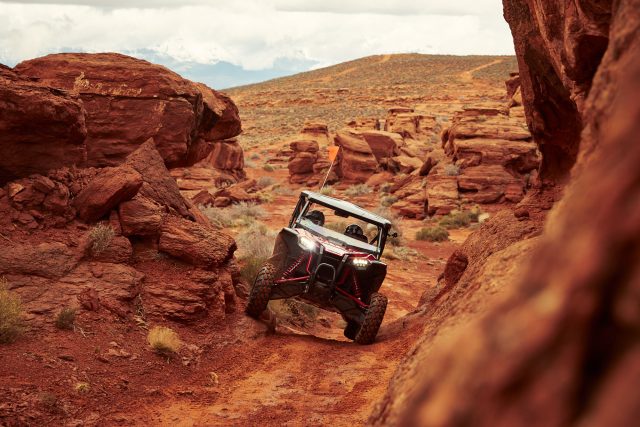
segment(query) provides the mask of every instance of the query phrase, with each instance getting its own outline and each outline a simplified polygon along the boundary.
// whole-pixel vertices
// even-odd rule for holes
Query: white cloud
[[[225,61],[249,70],[268,69],[278,60],[287,59],[327,65],[374,54],[409,52],[449,54],[513,54],[513,45],[509,30],[502,17],[501,0],[414,1],[374,2],[370,0],[324,0],[320,1],[266,0],[192,0],[182,1],[160,0],[24,0],[10,3],[0,2],[0,62],[13,64],[22,60],[60,51],[114,51],[126,53],[148,50],[182,61],[206,64]]]

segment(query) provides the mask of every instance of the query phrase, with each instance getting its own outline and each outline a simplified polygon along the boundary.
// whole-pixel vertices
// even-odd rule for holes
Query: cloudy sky
[[[415,52],[433,54],[513,54],[513,45],[509,30],[502,16],[501,0],[187,0],[17,0],[10,2],[0,0],[0,63],[12,66],[21,61],[50,53],[74,51],[89,52],[115,51],[161,63],[189,78],[204,82],[214,87],[223,88],[321,67],[375,54]]]

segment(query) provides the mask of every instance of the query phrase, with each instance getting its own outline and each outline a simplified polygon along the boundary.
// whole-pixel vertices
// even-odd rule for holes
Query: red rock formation
[[[35,174],[43,174],[50,170],[76,164],[80,165],[84,164],[86,157],[84,142],[87,132],[85,124],[85,110],[77,98],[66,92],[41,85],[21,77],[7,67],[0,65],[0,186],[11,180]]]
[[[535,215],[501,213],[480,228],[461,248],[468,262],[462,274],[453,274],[425,314],[426,326],[424,336],[398,370],[385,397],[369,421],[377,425],[427,425],[450,426],[468,424],[494,426],[636,425],[639,414],[636,389],[640,371],[637,331],[640,327],[636,306],[640,292],[640,185],[640,145],[634,143],[640,130],[640,0],[622,0],[614,3],[583,1],[530,2],[505,0],[505,13],[514,33],[523,79],[523,100],[533,127],[547,125],[545,134],[534,132],[545,157],[544,178],[565,176],[577,156],[572,180],[540,238],[526,239],[540,227]],[[581,139],[561,140],[560,119],[578,119],[567,123],[568,129],[585,123]],[[458,256],[448,262],[448,268],[457,262]],[[542,92],[548,97],[543,105]]]
[[[514,39],[526,112],[527,123],[543,155],[542,177],[558,181],[565,178],[576,160],[579,149],[585,98],[589,93],[594,75],[607,46],[612,4],[610,0],[600,1],[582,0],[578,1],[558,0],[547,2],[538,2],[531,0],[504,1],[504,15],[510,26]]]
[[[87,113],[87,132],[86,145],[88,166],[115,166],[147,139],[153,138],[167,166],[191,165],[207,156],[213,147],[213,141],[230,138],[240,133],[240,123],[236,106],[229,98],[216,92],[201,84],[193,83],[161,66],[119,54],[56,54],[24,62],[15,67],[15,71],[21,76],[36,80],[40,83],[76,94],[82,100]]]
[[[350,182],[358,182],[362,183],[366,182],[368,178],[376,172],[378,164],[371,148],[362,135],[354,131],[343,130],[338,132],[335,137],[334,142],[340,149],[337,160],[336,172],[340,178]]]
[[[237,269],[232,262],[235,245],[233,239],[211,225],[206,218],[181,196],[152,140],[148,140],[126,158],[120,166],[100,169],[65,169],[53,171],[47,176],[35,176],[8,183],[0,192],[0,220],[3,242],[11,249],[0,251],[0,275],[6,276],[11,288],[21,296],[30,321],[43,322],[62,307],[75,307],[79,304],[86,309],[95,310],[105,309],[121,317],[129,317],[134,311],[133,300],[142,294],[146,313],[187,322],[205,317],[220,321],[234,306],[234,275]],[[96,238],[84,222],[92,224],[98,219],[111,226],[112,236],[103,235],[104,247],[97,251],[93,244]],[[176,259],[169,270],[181,269],[186,271],[167,283],[161,276],[168,271],[163,256]],[[155,251],[153,267],[141,261],[143,252]]]

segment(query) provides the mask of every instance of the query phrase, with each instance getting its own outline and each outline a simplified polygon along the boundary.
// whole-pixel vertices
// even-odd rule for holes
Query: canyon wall
[[[504,0],[504,12],[514,37],[522,81],[522,91],[528,125],[544,156],[540,178],[555,185],[571,178],[540,234],[540,218],[527,214],[538,203],[552,203],[541,196],[525,199],[514,212],[503,211],[483,225],[449,260],[436,292],[425,294],[420,317],[426,325],[422,337],[396,371],[387,392],[370,417],[370,425],[476,425],[499,426],[634,425],[640,415],[640,406],[635,388],[640,378],[640,238],[640,146],[637,142],[640,129],[640,0],[622,0],[617,2]]]

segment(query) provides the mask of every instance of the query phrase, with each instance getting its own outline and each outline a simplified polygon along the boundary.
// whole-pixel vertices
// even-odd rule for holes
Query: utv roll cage
[[[289,223],[289,228],[295,228],[295,226],[300,224],[312,204],[316,204],[330,209],[334,211],[335,215],[346,218],[351,217],[355,218],[369,224],[375,225],[378,229],[378,235],[371,244],[376,243],[376,257],[379,259],[383,252],[386,243],[387,237],[392,225],[390,221],[382,217],[372,213],[352,203],[310,191],[306,190],[301,192],[299,200],[294,210]]]

